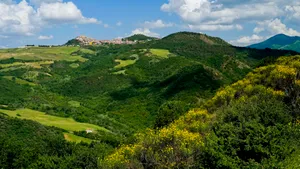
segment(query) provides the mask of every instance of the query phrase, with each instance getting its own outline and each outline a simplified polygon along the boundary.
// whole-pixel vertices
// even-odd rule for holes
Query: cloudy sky
[[[300,0],[187,0],[0,0],[0,48],[22,46],[28,44],[63,44],[68,40],[80,35],[90,36],[99,39],[110,39],[128,36],[132,34],[142,33],[151,36],[163,37],[171,33],[181,31],[191,31],[205,33],[212,36],[217,36],[222,38],[235,45],[243,46],[262,41],[271,36],[277,34],[282,33],[293,36],[300,36]]]

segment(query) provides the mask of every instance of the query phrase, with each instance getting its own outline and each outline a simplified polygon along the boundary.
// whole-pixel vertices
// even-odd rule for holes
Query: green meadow
[[[70,133],[63,133],[64,135],[65,140],[70,141],[68,142],[73,142],[77,143],[84,142],[90,144],[93,140],[78,136],[75,135]]]
[[[79,60],[77,61],[85,62],[87,59],[84,58],[78,54],[72,54],[79,51],[83,53],[91,54],[95,52],[85,49],[80,49],[80,47],[69,47],[65,46],[63,47],[34,47],[15,49],[10,49],[0,50],[0,60],[12,58],[23,60],[61,60],[73,62]]]
[[[169,52],[169,50],[159,49],[150,49],[150,51],[152,54],[162,58],[168,58],[168,55],[172,53]]]
[[[21,109],[13,111],[0,109],[0,112],[12,117],[18,117],[16,118],[31,120],[36,121],[44,125],[48,126],[52,126],[63,129],[70,132],[79,131],[84,131],[88,129],[89,129],[96,132],[97,130],[106,132],[110,132],[110,131],[102,127],[96,125],[85,123],[80,123],[71,118],[65,118],[54,116],[48,115],[42,112],[37,111],[29,109]]]

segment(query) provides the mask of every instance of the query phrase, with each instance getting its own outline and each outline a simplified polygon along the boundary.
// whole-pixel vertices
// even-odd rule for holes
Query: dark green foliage
[[[24,99],[28,97],[31,91],[31,88],[28,86],[16,84],[15,82],[5,79],[0,76],[0,102],[1,104],[10,105],[14,107],[18,105],[23,105],[24,101]]]
[[[135,35],[125,38],[122,40],[137,41],[143,41],[152,40],[156,40],[157,38],[146,36],[142,34],[135,34]]]
[[[268,96],[260,96],[258,95],[245,101],[241,101],[234,103],[232,103],[227,107],[218,111],[217,114],[218,117],[216,122],[213,126],[213,132],[210,136],[206,138],[206,147],[201,158],[199,165],[204,165],[204,168],[281,168],[279,165],[281,161],[290,156],[296,148],[300,148],[297,142],[299,134],[294,126],[290,125],[292,118],[288,108],[283,102]]]
[[[71,39],[73,40],[69,40],[65,45],[69,46],[68,45],[74,46],[81,45],[79,41],[75,39]]]
[[[187,90],[191,90],[195,89],[198,91],[204,91],[209,90],[213,91],[217,89],[221,86],[221,82],[217,80],[213,77],[212,73],[204,69],[202,65],[196,65],[194,66],[186,67],[181,70],[180,70],[174,75],[159,83],[159,86],[168,86],[165,92],[165,95],[173,95],[181,91]]]
[[[189,110],[189,108],[184,102],[176,101],[170,101],[165,103],[159,108],[155,123],[155,127],[158,128],[164,127],[168,125],[181,116]]]
[[[97,162],[98,158],[101,158],[107,154],[112,148],[106,144],[102,144],[96,143],[91,145],[81,144],[72,144],[65,141],[61,131],[57,130],[58,129],[43,126],[35,122],[24,120],[13,119],[0,115],[0,168],[59,168],[63,169],[74,168],[97,168]]]

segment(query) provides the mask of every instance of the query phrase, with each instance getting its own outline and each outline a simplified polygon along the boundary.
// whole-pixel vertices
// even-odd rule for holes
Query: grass
[[[5,69],[9,70],[9,68],[27,67],[33,67],[31,68],[41,69],[43,65],[50,65],[54,63],[54,61],[39,61],[37,62],[17,62],[9,64],[0,64],[0,68],[2,68],[2,70],[6,70]]]
[[[18,78],[17,78],[13,76],[3,76],[3,78],[13,81],[14,81],[18,84],[25,85],[36,86],[36,84],[31,82],[29,82],[25,80]]]
[[[121,68],[126,67],[130,65],[132,65],[136,63],[136,60],[121,60],[118,59],[114,61],[119,63],[117,66],[113,67],[117,69]]]
[[[1,112],[8,115],[8,116],[15,117],[22,119],[24,119],[36,121],[44,125],[48,126],[52,126],[63,129],[70,132],[77,131],[84,131],[88,129],[90,129],[96,132],[97,130],[101,130],[106,132],[110,132],[110,131],[102,127],[96,125],[85,123],[80,123],[71,118],[65,118],[48,115],[42,112],[37,111],[29,109],[21,109],[13,111],[0,109],[0,113]]]
[[[77,107],[76,108],[80,107],[80,102],[74,101],[69,101],[68,104],[73,107]]]
[[[152,54],[162,58],[168,58],[168,55],[172,53],[169,52],[169,50],[159,49],[150,49],[150,51]]]
[[[120,63],[113,68],[118,69],[126,67],[130,65],[131,65],[135,64],[138,59],[139,61],[139,56],[135,54],[130,57],[132,58],[136,58],[133,60],[123,60],[117,59],[114,61]]]
[[[89,49],[81,48],[80,51],[84,53],[89,54],[95,55],[95,52]]]
[[[122,70],[118,71],[113,73],[113,74],[118,75],[126,75],[126,70]]]
[[[62,47],[54,47],[50,48],[38,47],[34,47],[18,49],[8,49],[0,50],[0,60],[3,59],[7,59],[12,58],[24,60],[61,60],[73,62],[78,60],[82,62],[86,62],[84,61],[88,60],[78,55],[72,56],[71,54],[81,49],[79,48],[81,47],[68,47],[64,46]],[[91,53],[91,51],[83,50],[83,52],[87,51],[85,52]]]
[[[74,135],[75,134],[67,133],[63,133],[64,135],[65,140],[70,141],[68,142],[73,142],[77,143],[84,142],[90,144],[93,140],[86,138]]]
[[[19,66],[17,67],[12,67],[1,69],[0,68],[0,72],[5,72],[12,71],[20,69],[24,69],[23,68],[25,69],[29,67],[25,66]]]
[[[73,63],[69,65],[70,67],[76,69],[74,68],[78,68],[80,65],[77,63]]]

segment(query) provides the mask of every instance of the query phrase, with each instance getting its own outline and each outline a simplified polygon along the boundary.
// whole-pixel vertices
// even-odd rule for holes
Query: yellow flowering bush
[[[209,115],[206,111],[196,110],[192,110],[185,116],[176,121],[168,127],[162,129],[158,131],[153,130],[149,130],[143,134],[140,134],[137,139],[137,143],[133,145],[122,146],[113,154],[109,156],[100,163],[103,168],[147,168],[151,167],[158,168],[185,168],[194,167],[196,155],[200,153],[203,146],[204,146],[203,137],[199,131],[206,131],[205,126],[212,121],[213,115]]]

